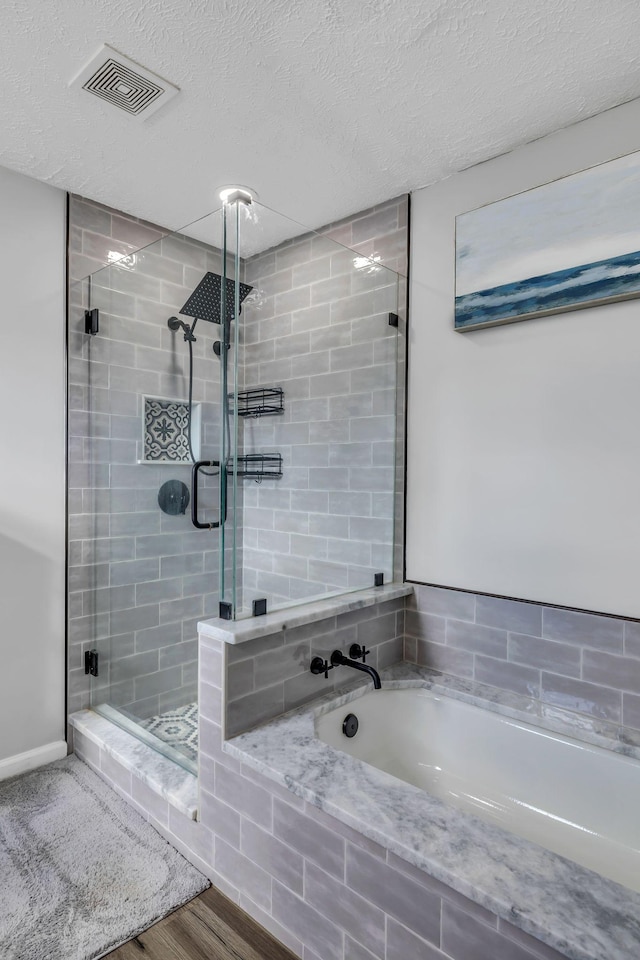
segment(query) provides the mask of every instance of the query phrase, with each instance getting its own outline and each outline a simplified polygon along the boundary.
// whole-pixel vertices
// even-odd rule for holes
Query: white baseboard
[[[67,755],[67,745],[65,741],[56,741],[28,751],[0,760],[0,781],[17,775],[62,758]]]

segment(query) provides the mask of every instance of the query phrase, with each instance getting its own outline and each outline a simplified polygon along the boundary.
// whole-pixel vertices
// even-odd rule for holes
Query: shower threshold
[[[75,712],[68,717],[73,733],[74,751],[127,800],[149,812],[154,801],[144,791],[149,790],[191,821],[197,819],[198,803],[198,775],[187,768],[184,756],[179,763],[168,757],[167,752],[175,749],[165,744],[166,750],[158,747],[161,742],[144,730],[131,722],[107,703]],[[160,809],[155,812],[165,824],[169,811]]]
[[[128,714],[123,709],[113,707],[105,702],[91,707],[95,712],[107,719],[162,755],[193,775],[198,776],[198,703],[191,703],[142,721]]]

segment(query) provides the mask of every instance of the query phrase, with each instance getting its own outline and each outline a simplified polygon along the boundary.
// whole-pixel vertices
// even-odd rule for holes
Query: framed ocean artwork
[[[461,331],[524,320],[640,296],[640,153],[634,153],[457,216],[456,221],[455,329]]]

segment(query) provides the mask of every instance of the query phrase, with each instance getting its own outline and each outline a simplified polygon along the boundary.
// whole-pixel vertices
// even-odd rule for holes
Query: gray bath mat
[[[208,887],[208,881],[80,760],[72,756],[0,784],[0,957],[4,960],[86,960],[97,958],[137,934]]]

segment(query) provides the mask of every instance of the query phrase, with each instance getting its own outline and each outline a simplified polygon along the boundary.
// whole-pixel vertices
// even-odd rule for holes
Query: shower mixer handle
[[[325,679],[328,679],[328,672],[333,668],[326,659],[316,656],[311,660],[310,669],[310,673],[317,675],[324,674]]]
[[[360,658],[364,664],[366,661],[366,657],[371,651],[366,649],[365,645],[354,643],[351,646],[349,650],[349,655],[351,659],[356,660],[360,660]]]

